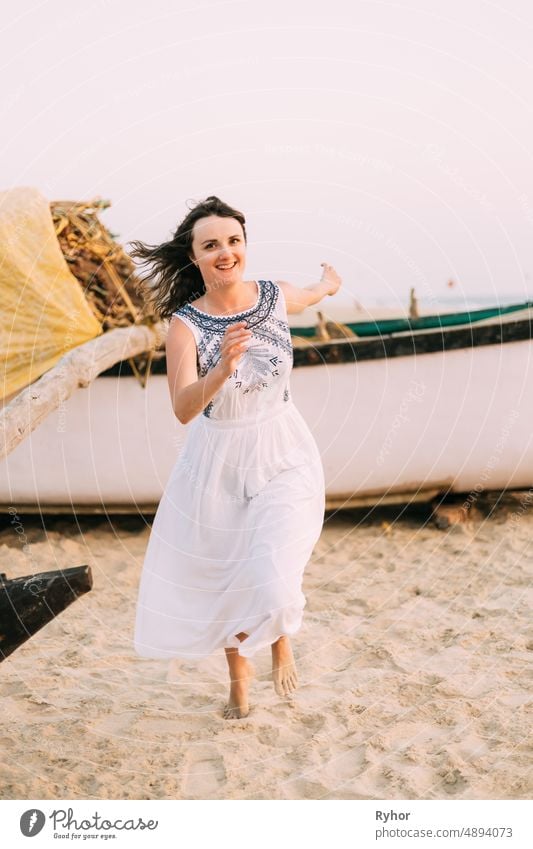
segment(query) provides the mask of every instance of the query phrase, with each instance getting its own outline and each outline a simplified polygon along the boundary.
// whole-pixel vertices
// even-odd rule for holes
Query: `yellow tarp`
[[[32,382],[53,366],[68,351],[102,333],[102,328],[92,312],[79,283],[71,273],[61,251],[55,232],[48,202],[35,188],[21,187],[0,193],[0,400],[6,398]]]

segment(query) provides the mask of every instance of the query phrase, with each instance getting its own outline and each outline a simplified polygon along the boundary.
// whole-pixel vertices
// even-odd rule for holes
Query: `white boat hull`
[[[444,490],[466,493],[488,490],[530,488],[533,484],[533,349],[530,340],[441,352],[294,368],[291,378],[292,395],[316,439],[323,460],[328,507],[425,496]],[[0,502],[6,505],[44,509],[62,506],[144,509],[157,504],[187,431],[172,414],[166,375],[151,375],[144,390],[134,377],[100,377],[88,388],[76,392],[0,464]]]

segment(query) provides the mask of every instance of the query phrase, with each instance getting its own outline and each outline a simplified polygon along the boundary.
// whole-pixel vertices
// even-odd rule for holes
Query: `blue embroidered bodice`
[[[257,280],[258,298],[255,305],[247,310],[225,316],[212,316],[187,303],[177,310],[173,315],[179,317],[193,332],[197,348],[197,369],[199,378],[204,377],[218,362],[220,355],[220,344],[227,327],[241,320],[246,320],[248,329],[252,332],[249,348],[243,353],[235,370],[203,411],[203,415],[215,419],[235,419],[252,416],[257,412],[281,406],[290,399],[289,378],[293,363],[293,351],[284,295],[279,286],[273,281]]]

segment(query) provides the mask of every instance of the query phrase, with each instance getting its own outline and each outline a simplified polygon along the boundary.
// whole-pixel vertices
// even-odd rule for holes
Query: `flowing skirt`
[[[306,600],[302,590],[303,573],[324,525],[325,489],[322,463],[314,438],[292,400],[251,420],[212,420],[200,414],[191,424],[184,445],[169,478],[155,516],[142,570],[136,614],[134,648],[141,657],[199,659],[225,647],[238,647],[240,654],[249,658],[260,649],[300,629]],[[249,637],[241,642],[236,635],[244,631]]]

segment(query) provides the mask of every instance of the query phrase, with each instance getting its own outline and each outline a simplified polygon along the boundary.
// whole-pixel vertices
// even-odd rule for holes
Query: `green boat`
[[[529,301],[517,304],[460,312],[428,315],[417,318],[396,318],[361,322],[345,323],[345,326],[359,337],[382,336],[397,333],[428,329],[449,327],[477,322],[533,307],[533,302]],[[309,327],[291,327],[291,335],[306,338],[314,337],[316,333],[316,327]]]

